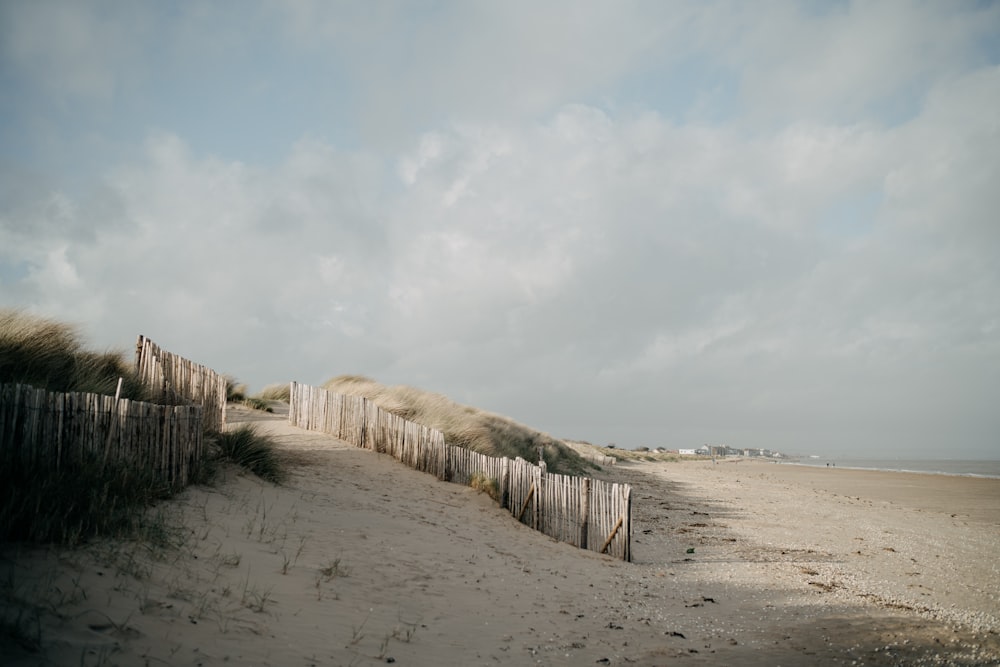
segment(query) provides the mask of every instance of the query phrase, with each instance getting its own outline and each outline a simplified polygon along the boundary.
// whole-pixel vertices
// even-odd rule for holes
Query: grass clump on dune
[[[277,484],[283,481],[286,473],[284,465],[277,452],[275,443],[270,437],[260,434],[254,425],[246,424],[236,429],[217,434],[212,438],[217,449],[219,458],[237,464],[265,480]]]
[[[500,502],[500,494],[497,480],[489,476],[482,472],[476,472],[470,477],[469,487],[486,494],[495,501]]]
[[[77,329],[71,325],[9,309],[0,309],[0,379],[6,383],[20,383],[59,392],[86,392],[112,395],[116,393],[119,377],[123,380],[121,397],[137,400],[148,400],[150,393],[140,381],[134,368],[120,351],[95,352],[84,349]]]
[[[514,458],[520,457],[533,462],[538,462],[540,450],[550,472],[569,474],[580,474],[593,466],[559,440],[500,415],[456,403],[442,395],[406,386],[386,386],[363,376],[346,375],[333,378],[322,386],[326,389],[337,393],[364,396],[386,411],[443,432],[448,443],[468,448],[490,456]]]

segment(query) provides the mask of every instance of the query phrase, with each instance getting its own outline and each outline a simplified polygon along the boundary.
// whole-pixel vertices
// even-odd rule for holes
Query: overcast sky
[[[291,379],[315,385],[345,372],[427,389],[516,419],[553,435],[625,446],[695,447],[707,443],[815,454],[1000,459],[1000,4],[992,2],[388,2],[263,1],[165,3],[0,0],[0,304],[79,324],[90,346],[130,349],[137,334],[258,388]]]

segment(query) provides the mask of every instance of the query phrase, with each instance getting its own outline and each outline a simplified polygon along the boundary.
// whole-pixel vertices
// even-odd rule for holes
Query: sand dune
[[[216,488],[191,488],[168,506],[184,528],[184,542],[168,550],[137,544],[96,544],[76,552],[4,546],[0,588],[4,619],[22,618],[0,642],[0,663],[12,665],[377,665],[555,665],[996,664],[1000,659],[1000,584],[995,557],[1000,551],[1000,481],[808,468],[750,463],[618,464],[599,475],[634,484],[634,563],[626,563],[556,542],[518,523],[483,494],[412,471],[386,457],[288,426],[280,417],[236,409],[229,421],[254,420],[276,436],[291,464],[291,480],[279,488],[232,471]]]

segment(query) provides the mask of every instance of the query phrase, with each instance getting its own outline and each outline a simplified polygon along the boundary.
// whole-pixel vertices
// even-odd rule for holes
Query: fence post
[[[499,492],[501,508],[509,509],[510,499],[510,459],[505,457],[502,460],[502,467],[501,478],[499,481],[500,487]]]
[[[588,544],[589,512],[590,478],[582,478],[580,502],[579,513],[580,511],[580,523],[579,548],[586,549]]]
[[[626,562],[632,562],[631,545],[631,537],[632,533],[631,518],[631,486],[626,485],[624,492],[625,498],[625,535],[624,533],[625,544],[623,558]]]

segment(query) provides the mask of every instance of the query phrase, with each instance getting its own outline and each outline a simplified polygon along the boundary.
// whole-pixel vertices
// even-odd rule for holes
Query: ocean
[[[798,464],[821,467],[833,465],[840,468],[874,470],[910,472],[996,478],[1000,478],[1000,461],[945,460],[891,459],[880,460],[874,459],[828,457],[801,458],[793,462]]]

